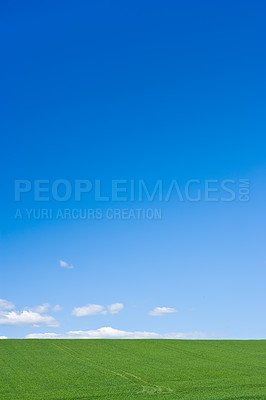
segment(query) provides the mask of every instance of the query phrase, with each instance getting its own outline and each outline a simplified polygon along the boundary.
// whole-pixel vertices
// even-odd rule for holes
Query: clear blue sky
[[[9,2],[1,5],[1,125],[2,139],[0,163],[1,173],[0,299],[0,335],[13,338],[50,332],[63,335],[70,331],[95,331],[101,335],[100,328],[107,327],[126,332],[152,332],[161,335],[175,333],[188,337],[265,338],[265,281],[266,277],[265,228],[266,173],[265,72],[265,1],[107,1],[83,1]],[[101,180],[103,193],[110,193],[112,180],[144,180],[150,189],[161,179],[166,191],[173,179],[178,181],[183,192],[189,179],[198,180],[202,192],[207,179],[215,180],[218,187],[217,201],[180,201],[174,196],[169,200],[110,202],[100,202],[90,194],[77,202],[73,196],[63,204],[50,196],[50,201],[36,202],[33,191],[23,194],[19,203],[15,201],[14,180],[49,180],[48,190],[58,178],[74,182],[79,179]],[[100,208],[104,215],[101,219],[73,220],[15,218],[17,208],[23,210],[34,208],[48,208],[55,212],[60,208]],[[158,220],[111,220],[105,217],[106,209],[151,208],[161,208],[162,218]],[[221,182],[234,179],[231,187],[237,196],[233,201],[221,201]],[[239,201],[239,179],[249,180],[249,201]],[[108,309],[108,304],[123,304]],[[46,303],[51,306],[36,307]]]

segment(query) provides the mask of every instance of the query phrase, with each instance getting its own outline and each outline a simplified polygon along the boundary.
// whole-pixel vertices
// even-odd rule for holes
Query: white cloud
[[[31,311],[42,314],[42,313],[46,313],[50,307],[50,304],[48,303],[43,303],[45,304],[34,306],[36,307],[26,307],[25,310]]]
[[[100,305],[93,304],[89,304],[82,307],[78,307],[73,309],[72,314],[78,317],[95,315],[100,314],[106,314],[106,311],[104,307]]]
[[[26,336],[26,338],[31,339],[35,338],[40,339],[99,339],[103,338],[108,339],[212,339],[220,337],[216,334],[208,334],[201,332],[191,332],[185,333],[179,332],[173,333],[161,334],[153,332],[141,331],[128,331],[118,330],[111,327],[103,327],[95,330],[81,331],[70,331],[66,333],[61,334],[51,333],[33,333]]]
[[[62,268],[71,269],[75,268],[74,267],[73,265],[69,264],[66,262],[62,260],[59,260],[59,263]]]
[[[62,310],[62,306],[58,304],[56,305],[51,309],[55,312],[58,312]]]
[[[115,304],[108,305],[108,309],[111,315],[112,314],[116,314],[120,312],[124,307],[125,306],[121,303],[113,303]]]
[[[3,339],[9,339],[5,336],[0,336],[0,340]]]
[[[10,310],[15,308],[15,305],[13,303],[3,299],[0,299],[0,310]]]
[[[32,333],[34,334],[29,334],[25,336],[25,339],[62,339],[64,335],[62,335],[54,333]],[[66,334],[64,338],[67,338]]]
[[[154,316],[163,316],[169,314],[176,313],[179,311],[173,308],[165,307],[156,307],[148,313],[149,315]]]
[[[58,322],[51,316],[47,315],[41,315],[40,313],[32,311],[23,310],[22,312],[15,311],[5,312],[1,312],[0,315],[0,325],[21,326],[25,326],[29,325],[32,326],[41,325],[43,324],[51,327],[55,327],[59,326]]]

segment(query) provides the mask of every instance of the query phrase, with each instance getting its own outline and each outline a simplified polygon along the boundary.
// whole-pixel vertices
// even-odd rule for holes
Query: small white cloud
[[[167,307],[156,307],[148,313],[149,315],[154,316],[163,316],[169,314],[176,313],[179,311],[173,308]]]
[[[51,309],[55,312],[58,312],[62,310],[62,306],[58,304],[56,305]]]
[[[61,335],[54,333],[34,333],[32,334],[28,334],[26,337],[25,335],[25,339],[59,339]]]
[[[110,313],[111,314],[116,314],[120,312],[124,307],[125,306],[121,303],[115,303],[107,306]]]
[[[208,334],[201,332],[191,332],[185,333],[179,332],[173,333],[161,334],[153,332],[139,331],[128,331],[118,330],[111,327],[104,327],[95,330],[81,331],[83,330],[75,331],[70,331],[66,333],[61,334],[51,333],[33,333],[26,336],[27,339],[90,339],[153,339],[216,339],[222,336],[215,334]]]
[[[69,264],[66,262],[62,260],[60,260],[59,263],[62,268],[71,269],[75,268],[74,267],[73,265]]]
[[[72,314],[78,317],[86,316],[90,316],[100,314],[106,314],[106,311],[104,307],[100,305],[93,304],[89,304],[82,307],[78,307],[73,309]]]
[[[51,316],[47,315],[42,315],[39,313],[31,311],[24,310],[21,312],[15,311],[5,312],[0,314],[0,325],[19,326],[25,326],[29,325],[32,326],[37,325],[41,325],[43,324],[48,326],[55,327],[59,326],[58,322]]]
[[[47,312],[50,307],[50,304],[48,303],[43,303],[45,304],[34,306],[36,307],[26,307],[25,310],[31,311],[42,314]]]
[[[0,340],[3,339],[9,339],[5,336],[0,336]]]
[[[13,303],[3,299],[0,299],[0,310],[11,310],[15,308],[15,305]]]

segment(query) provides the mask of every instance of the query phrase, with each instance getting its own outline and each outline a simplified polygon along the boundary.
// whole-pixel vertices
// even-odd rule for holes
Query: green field
[[[189,341],[167,340],[0,340],[0,399],[17,400],[80,399],[149,399],[158,398],[196,400],[242,399],[249,400],[255,399],[266,400],[266,341]]]

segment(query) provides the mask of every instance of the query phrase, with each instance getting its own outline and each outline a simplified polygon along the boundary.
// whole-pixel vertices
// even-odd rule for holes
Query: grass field
[[[257,399],[266,400],[266,341],[188,341],[166,340],[0,340],[0,400],[57,400],[70,399],[74,400],[89,399],[151,399],[155,398],[197,400],[243,399],[248,400]]]

